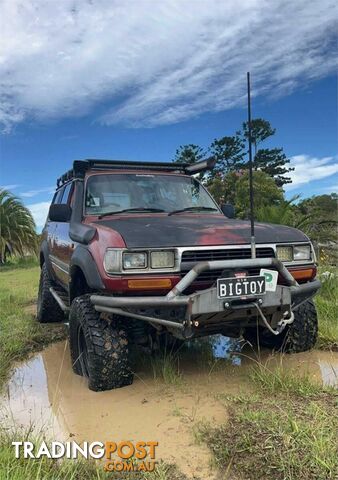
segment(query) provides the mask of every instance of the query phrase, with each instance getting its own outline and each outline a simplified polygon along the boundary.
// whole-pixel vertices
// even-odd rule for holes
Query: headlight
[[[151,253],[151,268],[157,269],[162,268],[171,268],[175,266],[175,255],[173,251],[154,251],[152,252]]]
[[[278,260],[285,262],[302,261],[306,261],[311,260],[311,245],[307,244],[308,245],[277,245],[276,250]]]
[[[295,261],[306,260],[310,260],[311,258],[311,250],[310,245],[295,245],[294,248],[294,259]]]
[[[150,273],[153,271],[155,274],[156,269],[175,269],[175,250],[159,250],[129,251],[118,248],[107,248],[103,262],[105,271],[109,274],[124,274],[137,273]]]
[[[293,247],[291,246],[277,246],[276,248],[277,258],[282,262],[292,262],[293,260]]]
[[[133,253],[123,253],[123,268],[127,270],[128,269],[145,269],[147,266],[147,254],[144,252],[135,252]]]
[[[107,272],[112,273],[117,273],[121,271],[121,254],[119,250],[109,249],[107,249],[107,250],[104,257],[104,267]]]

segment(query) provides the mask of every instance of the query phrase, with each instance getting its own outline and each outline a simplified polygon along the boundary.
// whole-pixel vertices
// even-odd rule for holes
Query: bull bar
[[[139,296],[135,297],[99,295],[91,295],[90,299],[96,311],[103,312],[145,321],[157,325],[161,325],[171,329],[184,331],[184,337],[192,336],[192,328],[209,321],[223,321],[226,313],[227,320],[232,320],[243,317],[250,307],[256,306],[261,315],[264,310],[268,313],[274,309],[279,308],[286,316],[286,312],[296,309],[302,303],[316,294],[322,284],[317,279],[300,285],[282,263],[276,258],[208,261],[197,263],[172,289],[166,296]],[[259,297],[251,297],[244,301],[237,303],[217,297],[217,291],[215,286],[204,290],[197,291],[189,295],[182,294],[197,278],[202,272],[216,270],[256,268],[274,268],[284,280],[285,285],[277,285],[276,292],[267,292]],[[180,309],[185,308],[185,312],[182,318],[177,321],[169,320],[161,316],[145,315],[144,310],[151,309],[160,311],[164,312],[168,309]],[[262,320],[266,323],[264,315]]]

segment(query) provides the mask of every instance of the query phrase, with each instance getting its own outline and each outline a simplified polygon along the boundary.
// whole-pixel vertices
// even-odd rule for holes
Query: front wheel
[[[90,295],[84,295],[74,299],[71,306],[69,318],[70,347],[73,369],[75,373],[83,376],[88,377],[88,388],[94,391],[103,391],[130,385],[133,381],[133,375],[129,363],[128,339],[125,330],[119,326],[117,322],[113,320],[102,319],[100,315],[94,308],[90,300]]]
[[[312,300],[307,300],[294,311],[294,319],[293,323],[287,326],[280,334],[275,336],[264,327],[245,329],[244,338],[254,344],[288,353],[297,353],[307,351],[313,348],[316,344],[318,332],[318,322],[316,308]]]

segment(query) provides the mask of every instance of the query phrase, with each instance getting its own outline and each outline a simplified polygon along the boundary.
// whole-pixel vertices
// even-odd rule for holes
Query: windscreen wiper
[[[103,213],[98,216],[98,219],[100,219],[106,216],[120,214],[120,213],[131,212],[153,212],[158,213],[165,212],[165,210],[156,208],[147,208],[139,207],[135,207],[133,208],[129,208],[117,211],[112,211]]]
[[[187,207],[183,209],[175,210],[169,213],[168,216],[171,215],[188,211],[218,211],[218,209],[212,207],[198,206],[190,206],[192,207]]]

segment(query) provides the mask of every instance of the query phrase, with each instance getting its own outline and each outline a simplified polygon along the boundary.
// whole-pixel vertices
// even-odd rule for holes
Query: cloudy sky
[[[246,71],[251,70],[253,86],[253,115],[269,119],[278,132],[267,146],[283,146],[295,169],[288,195],[300,193],[304,196],[335,191],[338,186],[336,76],[337,61],[336,24],[337,12],[336,1],[326,0],[226,0],[2,0],[0,4],[1,32],[0,52],[1,100],[0,109],[2,170],[0,183],[9,188],[29,205],[39,226],[43,223],[56,177],[69,168],[73,159],[91,157],[170,161],[179,145],[194,142],[206,148],[215,137],[233,134],[245,119]]]

